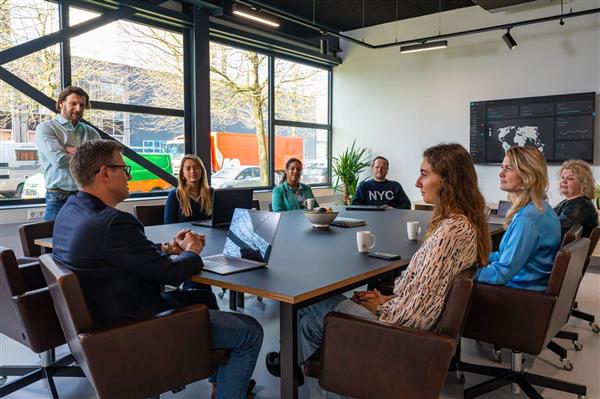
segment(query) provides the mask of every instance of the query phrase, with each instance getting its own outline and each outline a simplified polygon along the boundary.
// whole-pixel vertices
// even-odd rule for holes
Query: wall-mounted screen
[[[543,153],[548,163],[560,163],[568,159],[577,158],[593,163],[595,107],[595,92],[573,94],[470,102],[470,152],[474,163],[501,163],[508,148],[515,146],[534,146]]]

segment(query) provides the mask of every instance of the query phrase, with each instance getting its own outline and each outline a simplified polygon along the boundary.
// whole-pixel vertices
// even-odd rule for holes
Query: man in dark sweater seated
[[[160,292],[163,284],[177,286],[199,272],[203,265],[200,255],[205,245],[204,237],[187,229],[181,230],[169,243],[154,244],[146,238],[143,224],[131,214],[116,209],[117,204],[129,196],[127,183],[130,178],[130,170],[123,160],[120,143],[110,140],[92,140],[82,144],[70,160],[70,171],[80,191],[69,198],[56,217],[53,235],[53,258],[73,270],[79,279],[82,290],[97,327],[101,327],[148,317],[160,312],[203,300],[190,297],[200,293],[191,291]],[[212,332],[213,348],[230,349],[228,362],[219,366],[216,376],[216,398],[245,398],[262,342],[263,332],[257,321],[248,316],[209,309]]]
[[[411,209],[411,203],[409,199],[406,195],[400,183],[386,179],[389,167],[389,163],[387,159],[381,156],[377,156],[372,163],[373,178],[365,181],[359,184],[354,197],[352,201],[352,205],[366,205],[379,206],[391,208],[407,209]]]

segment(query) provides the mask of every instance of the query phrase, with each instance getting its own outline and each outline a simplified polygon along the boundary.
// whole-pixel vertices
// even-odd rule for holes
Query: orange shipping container
[[[239,159],[241,165],[259,165],[257,141],[256,133],[211,132],[211,159],[213,171],[220,170],[223,164],[223,159]],[[304,142],[302,137],[294,136],[275,136],[275,170],[281,170],[285,169],[285,163],[289,158],[294,157],[303,161],[304,147]],[[267,153],[268,151],[268,141],[267,143]]]

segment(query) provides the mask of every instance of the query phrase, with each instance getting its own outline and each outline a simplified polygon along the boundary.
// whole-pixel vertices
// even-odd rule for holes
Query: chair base
[[[38,381],[45,379],[47,380],[51,395],[53,399],[59,399],[53,377],[86,377],[80,367],[76,366],[68,366],[76,361],[70,353],[47,367],[33,366],[0,366],[0,376],[18,376],[22,377],[8,383],[0,386],[0,398],[4,397],[12,393]]]
[[[571,316],[575,317],[588,322],[593,332],[597,334],[600,333],[600,327],[595,322],[595,316],[577,309],[576,305],[574,305],[574,307],[571,311]]]
[[[484,382],[464,390],[463,397],[467,399],[475,398],[500,388],[509,384],[514,384],[524,392],[529,398],[538,399],[543,399],[543,397],[534,387],[534,385],[577,395],[581,399],[585,398],[587,393],[586,386],[570,383],[556,379],[538,375],[523,371],[517,364],[522,364],[520,353],[513,352],[513,365],[512,369],[472,364],[458,361],[458,369],[462,372],[468,372],[495,377],[490,380]]]

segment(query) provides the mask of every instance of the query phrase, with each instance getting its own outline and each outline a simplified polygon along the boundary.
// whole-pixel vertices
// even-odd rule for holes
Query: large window
[[[306,184],[329,184],[328,161],[330,131],[328,97],[329,71],[217,43],[211,43],[211,164],[214,173],[212,183],[216,188],[245,186],[264,187],[279,184],[279,178],[287,160],[292,157],[303,160],[305,165],[303,179]],[[270,103],[274,105],[272,122],[268,119]],[[269,101],[269,85],[274,89],[274,101]],[[269,143],[274,145],[273,159],[269,158]],[[273,62],[275,72],[269,73],[269,62]]]
[[[130,192],[139,193],[169,190],[186,150],[195,146],[186,140],[193,139],[184,122],[184,90],[194,89],[185,86],[184,62],[191,66],[194,53],[184,60],[184,36],[187,31],[152,21],[141,23],[137,16],[134,21],[117,20],[66,40],[62,44],[56,43],[1,66],[47,97],[55,100],[62,87],[68,84],[83,87],[89,94],[93,106],[83,115],[86,120],[162,170],[150,167],[158,176],[128,159],[133,171]],[[289,157],[300,158],[305,163],[304,182],[311,184],[329,184],[330,120],[329,70],[222,43],[210,42],[210,141],[211,160],[205,160],[212,176],[211,184],[216,188],[233,187],[271,188],[278,183],[280,171]],[[0,79],[0,200],[44,198],[45,186],[34,138],[36,125],[54,117],[49,104],[36,101]],[[100,16],[98,7],[79,3],[74,7],[67,2],[39,0],[0,0],[0,51]],[[68,11],[68,16],[59,22],[61,8]],[[194,111],[189,109],[188,127]]]
[[[211,184],[216,188],[251,186],[268,186],[269,167],[268,150],[268,57],[255,52],[247,51],[211,42],[210,82],[211,90],[211,152],[213,176]]]
[[[308,184],[327,184],[329,180],[329,165],[328,161],[330,129],[329,118],[329,71],[318,68],[284,60],[276,59],[274,68],[275,78],[275,166],[276,170],[284,169],[286,160],[292,157],[300,158],[304,163],[302,180]],[[302,147],[302,152],[298,151],[296,147]]]

